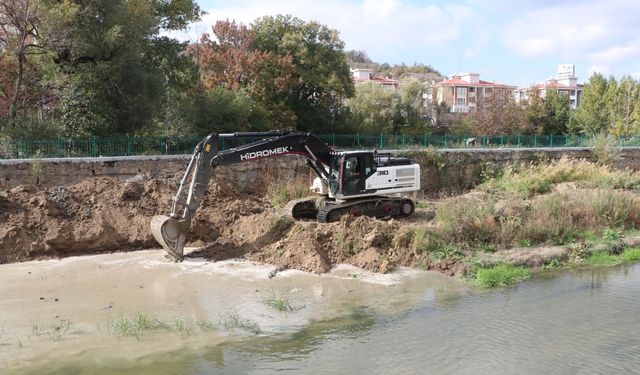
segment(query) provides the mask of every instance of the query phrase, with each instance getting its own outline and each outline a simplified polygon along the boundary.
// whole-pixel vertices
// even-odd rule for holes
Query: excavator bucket
[[[183,261],[183,251],[186,237],[186,233],[188,230],[188,223],[184,220],[179,220],[168,216],[160,215],[152,217],[151,224],[151,232],[156,240],[167,252],[167,254],[178,261]]]

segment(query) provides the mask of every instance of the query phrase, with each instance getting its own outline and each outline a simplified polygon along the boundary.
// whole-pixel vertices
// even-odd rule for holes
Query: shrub
[[[640,248],[628,248],[621,255],[624,260],[629,262],[634,261],[640,261]]]
[[[477,283],[480,287],[489,288],[499,286],[507,286],[530,277],[533,272],[529,269],[506,264],[501,264],[490,268],[478,269],[476,273]]]
[[[501,228],[495,218],[495,209],[493,200],[483,201],[479,199],[463,197],[440,207],[436,213],[436,223],[438,231],[443,237],[454,241],[483,243],[492,241]]]

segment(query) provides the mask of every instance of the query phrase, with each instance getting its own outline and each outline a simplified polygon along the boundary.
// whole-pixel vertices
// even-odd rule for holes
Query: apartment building
[[[556,90],[560,95],[564,95],[569,97],[570,106],[575,109],[580,105],[583,94],[583,85],[577,83],[577,78],[575,75],[575,66],[571,64],[558,65],[557,76],[547,80],[543,83],[534,84],[528,87],[516,89],[514,93],[515,99],[519,102],[526,101],[534,91],[538,91],[541,97],[545,97],[548,90]]]
[[[376,76],[372,74],[372,69],[356,68],[358,69],[351,69],[352,78],[356,84],[361,83],[371,82],[379,85],[387,89],[395,90],[399,89],[400,85],[400,81],[392,79],[386,77]]]
[[[463,73],[452,76],[452,78],[433,84],[432,95],[431,101],[438,103],[445,103],[450,107],[450,111],[460,113],[474,112],[483,106],[485,99],[491,95],[496,95],[513,96],[517,87],[499,83],[486,81],[479,79],[480,74],[476,73]]]

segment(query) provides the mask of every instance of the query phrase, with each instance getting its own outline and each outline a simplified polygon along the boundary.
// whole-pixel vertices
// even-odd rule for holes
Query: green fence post
[[[403,132],[402,137],[402,147],[405,148],[405,135]]]
[[[444,139],[444,147],[447,148],[448,144],[447,138],[447,134],[445,132]]]
[[[91,154],[93,157],[97,157],[97,142],[96,137],[92,137],[92,150]]]
[[[537,134],[534,134],[534,147],[537,147]]]
[[[568,143],[568,136],[566,133],[564,136],[564,147],[567,147]]]
[[[503,146],[504,146],[504,135],[501,135],[500,138],[500,145]]]
[[[423,147],[425,147],[426,149],[428,141],[428,136],[425,132],[423,139]]]
[[[551,137],[550,140],[550,147],[552,148],[554,147],[553,142],[553,134],[549,137]]]
[[[358,132],[356,135],[356,143],[359,148],[360,146],[360,135]]]
[[[332,144],[335,148],[336,144],[336,140],[335,133],[332,133]]]
[[[521,147],[521,135],[519,134],[517,139],[518,141],[518,147]]]

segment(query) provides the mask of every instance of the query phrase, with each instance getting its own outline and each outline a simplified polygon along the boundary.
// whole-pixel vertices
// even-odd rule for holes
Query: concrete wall
[[[0,190],[7,190],[19,185],[36,184],[45,187],[73,184],[87,178],[102,177],[116,177],[124,180],[141,173],[168,178],[181,178],[191,156],[155,156],[96,158],[27,160],[0,160]],[[443,192],[456,192],[470,189],[480,181],[484,173],[490,173],[515,163],[526,163],[544,160],[558,160],[563,157],[578,159],[588,159],[592,157],[591,149],[584,148],[544,149],[477,149],[443,150],[435,152],[427,150],[403,151],[399,153],[410,157],[422,165],[421,173],[422,189],[425,194],[435,194]],[[264,190],[267,180],[289,181],[296,176],[307,177],[308,173],[304,158],[295,156],[282,157],[218,168],[216,174],[247,192]],[[614,167],[640,170],[640,148],[624,148],[618,152]]]

